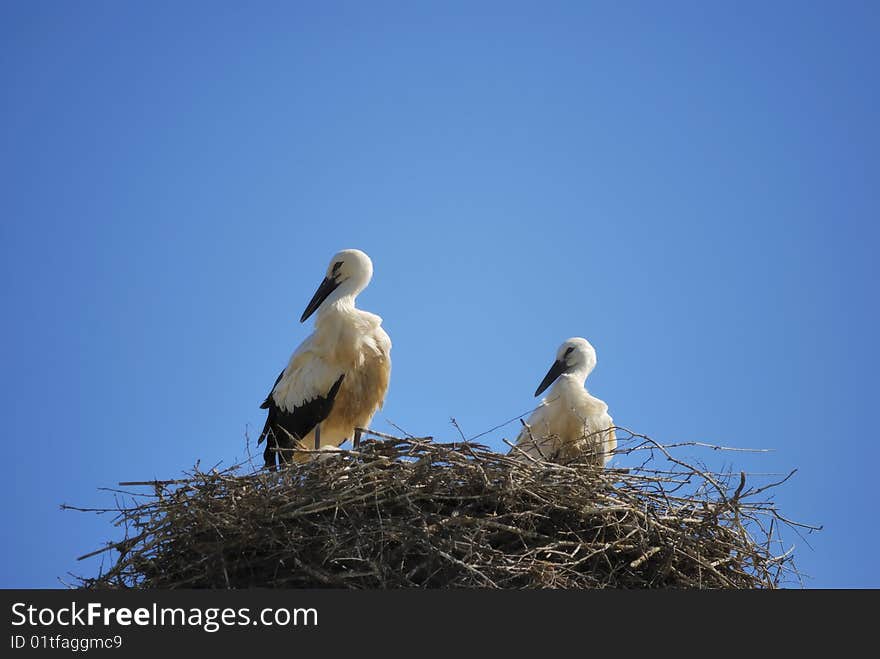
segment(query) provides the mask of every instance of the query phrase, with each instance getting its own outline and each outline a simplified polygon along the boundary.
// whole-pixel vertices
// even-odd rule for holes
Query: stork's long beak
[[[543,393],[549,386],[551,386],[556,379],[565,372],[566,366],[565,362],[557,359],[553,364],[536,390],[534,395],[536,397]]]
[[[300,322],[303,322],[311,316],[320,306],[327,297],[339,286],[340,282],[332,278],[326,277],[321,283],[301,316]]]

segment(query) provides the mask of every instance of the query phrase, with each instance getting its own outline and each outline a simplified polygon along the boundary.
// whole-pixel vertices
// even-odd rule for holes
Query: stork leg
[[[321,425],[320,423],[315,426],[314,435],[314,449],[319,451],[320,447],[320,431]]]
[[[354,434],[352,442],[354,450],[355,448],[356,450],[359,446],[363,429],[358,427],[355,427]]]

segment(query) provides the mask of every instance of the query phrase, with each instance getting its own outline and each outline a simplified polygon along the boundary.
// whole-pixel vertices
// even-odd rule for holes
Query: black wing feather
[[[283,369],[279,375],[276,379],[269,393],[264,401],[260,406],[261,409],[269,409],[271,404],[272,394],[275,388],[278,384],[283,376],[286,369]]]
[[[345,374],[343,373],[336,381],[325,396],[312,399],[289,411],[284,411],[277,406],[271,393],[261,407],[268,410],[266,422],[257,443],[267,439],[267,444],[264,454],[265,466],[271,468],[288,460],[278,449],[290,449],[294,448],[288,434],[297,440],[304,438],[321,422],[329,416]]]

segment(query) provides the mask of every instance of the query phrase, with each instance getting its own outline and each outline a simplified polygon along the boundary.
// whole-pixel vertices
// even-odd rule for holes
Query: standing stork
[[[562,462],[585,459],[596,466],[605,467],[617,445],[613,422],[606,403],[590,394],[584,387],[587,377],[597,364],[596,351],[585,338],[575,337],[565,341],[558,349],[556,359],[535,392],[536,397],[552,386],[548,395],[528,419],[517,440],[517,448],[533,458]]]
[[[279,376],[261,407],[269,412],[258,442],[267,441],[264,456],[266,467],[273,467],[292,458],[296,462],[307,462],[308,454],[290,451],[296,448],[333,448],[354,437],[357,428],[366,427],[382,404],[389,384],[391,339],[381,326],[382,317],[356,308],[354,299],[371,281],[373,268],[371,259],[361,250],[347,249],[337,253],[331,260],[325,276],[301,317],[302,323],[316,312],[315,331],[300,344]]]

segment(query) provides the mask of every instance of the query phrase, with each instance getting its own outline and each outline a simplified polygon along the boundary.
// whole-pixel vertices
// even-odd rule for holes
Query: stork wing
[[[276,379],[269,393],[266,398],[260,406],[261,409],[269,409],[271,402],[271,398],[275,388],[277,386],[284,374],[286,369],[279,374],[279,375]],[[259,440],[262,441],[262,438]]]
[[[311,342],[307,339],[293,355],[289,363],[279,376],[261,408],[268,410],[266,422],[258,440],[258,444],[267,439],[267,448],[264,455],[267,465],[275,464],[275,447],[293,448],[290,437],[296,440],[302,439],[330,414],[336,396],[344,378],[344,373],[338,368],[327,363],[323,356],[311,349]]]
[[[612,458],[617,447],[617,441],[615,428],[612,417],[606,413],[603,428],[604,432],[603,453],[603,464],[606,464]]]
[[[534,459],[543,460],[551,460],[555,452],[555,442],[553,438],[544,437],[541,430],[546,427],[548,410],[545,399],[541,403],[530,416],[521,429],[515,444],[516,448],[511,448],[508,454],[521,456],[524,454]]]

